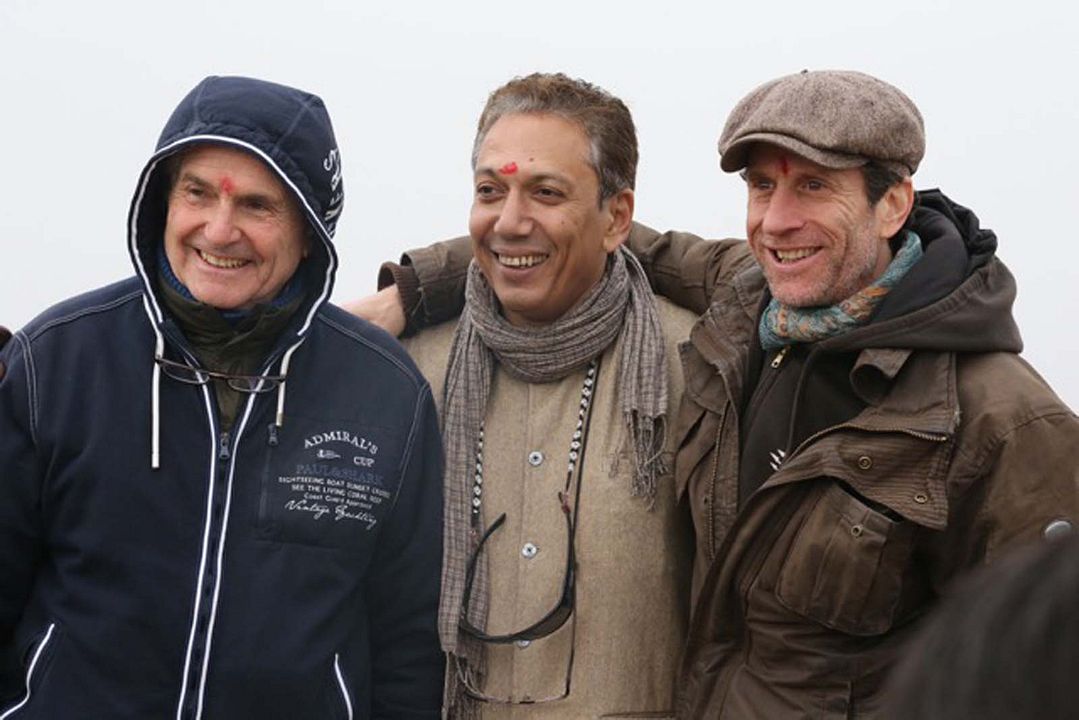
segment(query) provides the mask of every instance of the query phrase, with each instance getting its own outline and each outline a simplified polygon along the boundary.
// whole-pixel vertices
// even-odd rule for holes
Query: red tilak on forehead
[[[518,171],[518,165],[514,162],[509,162],[501,167],[498,172],[504,175],[512,175]]]
[[[232,194],[235,188],[234,184],[230,177],[226,176],[221,180],[220,187],[221,191],[226,194]]]
[[[789,175],[790,170],[790,166],[788,158],[786,155],[782,155],[779,157],[781,170],[784,175]]]

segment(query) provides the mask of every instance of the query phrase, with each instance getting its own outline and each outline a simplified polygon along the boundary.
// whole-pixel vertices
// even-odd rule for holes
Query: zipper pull
[[[229,442],[229,431],[222,431],[220,438],[219,460],[224,461],[228,460],[230,457]]]
[[[775,369],[779,368],[791,347],[790,345],[786,345],[778,352],[770,364],[771,369]]]
[[[268,426],[268,442],[270,446],[278,446],[278,440],[277,427],[275,423],[270,423]]]

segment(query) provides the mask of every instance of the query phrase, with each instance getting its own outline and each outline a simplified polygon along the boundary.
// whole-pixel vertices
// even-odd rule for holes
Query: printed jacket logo
[[[365,533],[375,529],[391,506],[396,488],[388,485],[384,468],[396,467],[396,458],[388,457],[381,447],[385,442],[380,429],[360,430],[339,428],[313,432],[309,430],[290,441],[286,440],[277,447],[278,456],[272,464],[275,470],[265,478],[261,517],[265,528],[281,539],[319,545],[351,545],[356,542],[355,529]]]

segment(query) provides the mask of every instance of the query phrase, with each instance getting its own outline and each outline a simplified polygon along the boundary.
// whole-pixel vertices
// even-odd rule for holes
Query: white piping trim
[[[31,683],[33,674],[37,664],[55,629],[55,623],[51,623],[44,637],[35,651],[27,670],[26,681],[26,694],[22,701],[7,710],[0,716],[0,720],[4,720],[10,717],[17,711],[27,704],[31,696]],[[351,708],[349,715],[351,719]]]
[[[148,163],[143,173],[132,207],[129,230],[129,251],[134,261],[137,273],[141,278],[146,289],[145,295],[150,295],[146,307],[152,324],[156,330],[157,326],[163,321],[163,314],[154,296],[148,291],[152,286],[149,274],[143,265],[141,257],[138,251],[138,243],[137,232],[139,216],[143,206],[146,191],[153,172],[160,160],[161,154],[155,154]]]
[[[176,716],[177,720],[183,720],[182,715],[186,698],[187,684],[187,679],[190,672],[191,657],[201,605],[201,586],[206,567],[209,532],[212,521],[212,506],[215,481],[214,465],[217,449],[217,441],[213,419],[213,414],[208,386],[204,385],[202,389],[210,428],[210,449],[209,476],[206,511],[206,519],[202,544],[202,550],[196,582],[193,613],[181,682],[180,696]]]
[[[216,580],[207,629],[198,694],[197,708],[194,720],[200,720],[203,710],[205,689],[219,597],[223,581],[222,573],[224,548],[225,548],[230,515],[232,490],[239,444],[237,440],[233,445],[229,467],[222,521],[215,564],[216,568]],[[256,400],[256,395],[252,394],[248,400],[246,409],[240,422],[235,429],[234,439],[242,437]],[[198,589],[202,588],[202,579],[200,575]]]
[[[334,669],[337,681],[345,703],[347,711],[347,716],[348,720],[353,720],[353,709],[347,686],[343,677],[339,662],[339,653],[335,653],[334,660]]]
[[[152,370],[151,407],[152,416],[151,421],[151,469],[156,470],[160,468],[160,384],[161,366],[155,361],[159,357],[163,357],[164,351],[164,338],[156,324],[151,323],[155,336],[155,359]],[[150,314],[146,293],[143,294],[144,306]]]

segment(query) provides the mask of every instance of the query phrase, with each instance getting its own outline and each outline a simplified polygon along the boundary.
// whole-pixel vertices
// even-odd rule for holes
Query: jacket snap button
[[[863,455],[858,458],[857,463],[859,469],[866,471],[872,468],[873,462],[871,457]]]
[[[538,551],[538,547],[530,542],[525,544],[522,548],[521,552],[522,556],[528,559],[534,558]]]
[[[929,498],[924,492],[919,492],[914,494],[913,498],[914,502],[919,504],[923,504],[927,503]]]
[[[860,524],[856,524],[851,526],[850,530],[851,534],[855,537],[860,537],[864,531],[864,527]]]
[[[532,451],[528,456],[528,461],[531,466],[536,467],[540,466],[543,463],[544,457],[543,453],[539,451]]]
[[[1043,531],[1043,536],[1048,540],[1059,540],[1071,534],[1073,530],[1072,524],[1065,520],[1059,519],[1051,522],[1046,525]]]

